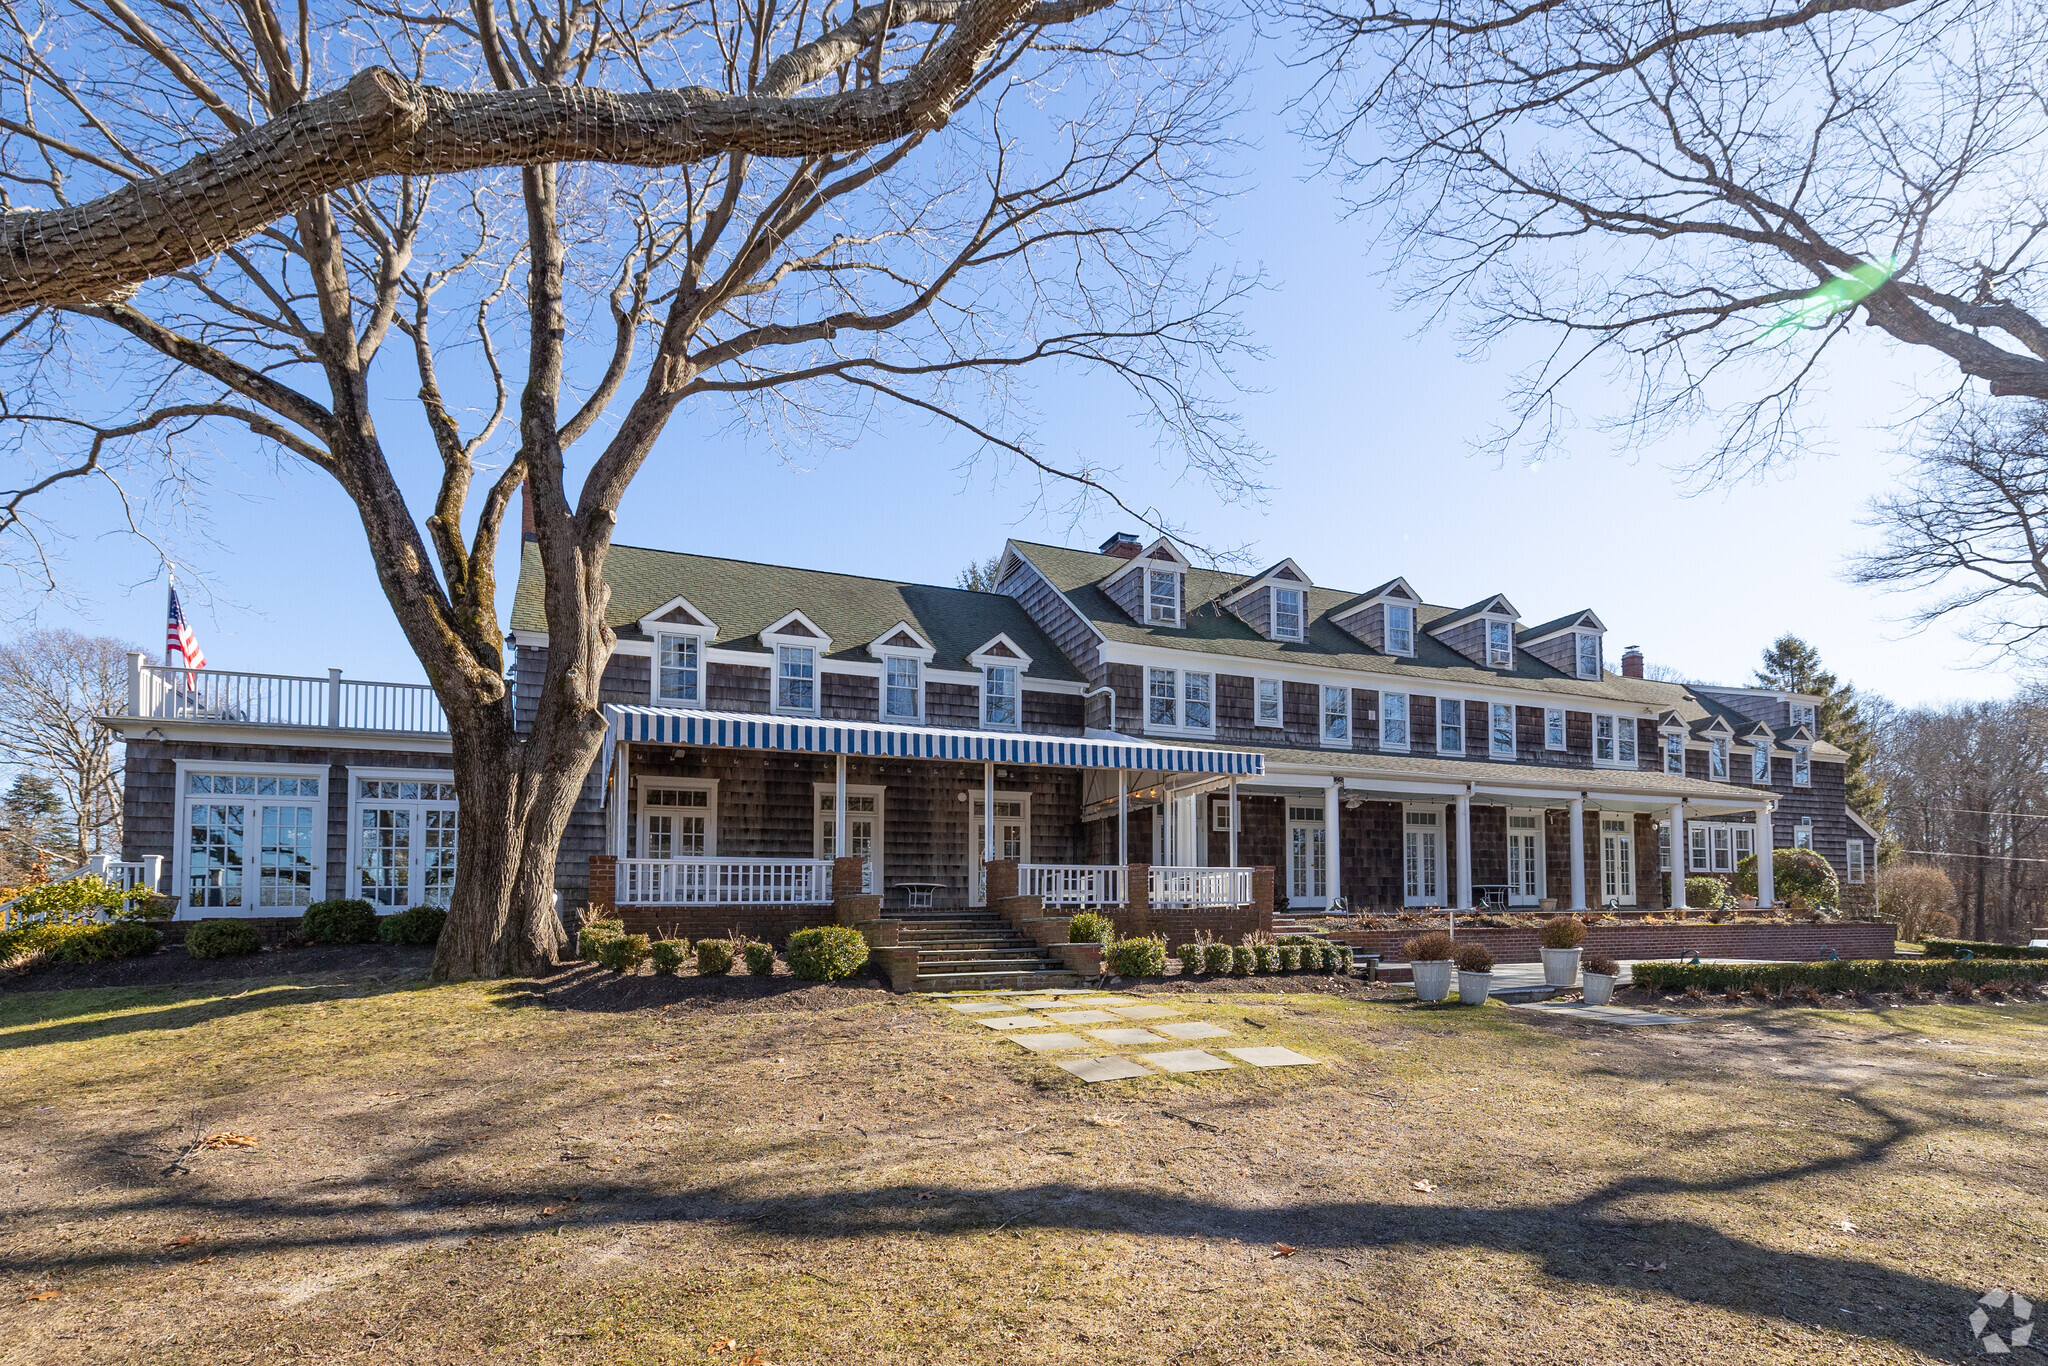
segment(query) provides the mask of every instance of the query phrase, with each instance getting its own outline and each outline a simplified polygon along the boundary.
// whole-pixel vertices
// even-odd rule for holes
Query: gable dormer
[[[881,663],[880,713],[883,721],[918,723],[925,721],[924,673],[936,654],[935,646],[905,620],[900,620],[867,644],[867,653]]]
[[[868,643],[866,650],[871,657],[880,660],[893,656],[910,656],[928,664],[936,654],[936,649],[923,635],[906,621],[900,621]]]
[[[1521,632],[1518,637],[1519,646],[1559,671],[1573,677],[1586,680],[1599,680],[1604,674],[1604,625],[1593,611],[1587,609]]]
[[[638,619],[639,628],[648,636],[653,645],[650,673],[650,700],[655,705],[701,705],[705,699],[704,655],[719,632],[716,624],[684,597],[672,598]]]
[[[1429,626],[1428,631],[1432,637],[1483,667],[1509,671],[1515,665],[1515,639],[1519,613],[1503,595],[1497,594],[1440,619]]]
[[[1185,575],[1191,566],[1166,537],[1161,537],[1134,557],[1126,565],[1099,582],[1103,590],[1120,609],[1141,624],[1179,629],[1186,620]]]
[[[1747,751],[1742,761],[1747,767],[1748,779],[1752,784],[1767,785],[1771,780],[1771,760],[1774,744],[1774,734],[1770,726],[1760,721],[1736,729],[1736,739]]]
[[[817,716],[820,704],[820,665],[832,646],[829,636],[801,611],[792,611],[758,633],[771,657],[771,709],[779,714]]]
[[[1394,656],[1413,657],[1418,636],[1419,596],[1403,578],[1397,578],[1367,593],[1333,620],[1333,624],[1372,649]]]
[[[1033,661],[1006,633],[998,633],[967,656],[969,662],[982,672],[980,724],[983,729],[1014,730],[1020,728],[1022,707],[1021,681]]]
[[[1224,599],[1222,605],[1266,639],[1278,642],[1298,642],[1306,639],[1310,617],[1308,599],[1309,579],[1292,560],[1284,560],[1255,577]]]
[[[1736,732],[1726,718],[1717,714],[1692,725],[1694,739],[1705,743],[1708,749],[1708,780],[1718,782],[1729,782],[1732,769],[1732,750]]]

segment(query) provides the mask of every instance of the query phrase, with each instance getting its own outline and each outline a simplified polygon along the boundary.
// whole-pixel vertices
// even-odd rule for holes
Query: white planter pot
[[[1460,1004],[1475,1006],[1484,1004],[1490,992],[1492,972],[1477,973],[1460,970],[1457,974]]]
[[[1455,964],[1450,960],[1412,962],[1411,966],[1418,1002],[1441,1002],[1448,999],[1452,975]]]
[[[1583,1000],[1586,1005],[1601,1006],[1609,1004],[1616,982],[1615,975],[1588,972],[1583,975]]]
[[[1546,986],[1559,989],[1568,989],[1576,985],[1581,952],[1581,948],[1557,949],[1540,948]]]

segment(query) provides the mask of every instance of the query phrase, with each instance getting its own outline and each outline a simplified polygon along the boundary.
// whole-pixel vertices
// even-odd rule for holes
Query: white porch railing
[[[138,654],[130,654],[128,716],[148,719],[217,722],[225,724],[447,734],[447,717],[431,687],[426,685],[345,680],[336,668],[323,677],[295,676],[151,665]]]
[[[52,880],[58,882],[64,882],[88,875],[97,875],[115,888],[124,892],[138,886],[158,890],[164,860],[162,856],[151,856],[135,861],[118,861],[108,855],[96,854],[88,857],[86,864]],[[15,909],[18,899],[0,903],[0,930],[15,929],[17,918]]]
[[[1019,864],[1019,891],[1021,895],[1040,897],[1046,908],[1087,908],[1124,905],[1127,901],[1127,868],[1119,865],[1094,866],[1047,864]]]
[[[1213,909],[1250,905],[1253,899],[1253,870],[1249,868],[1205,868],[1156,865],[1150,869],[1149,904],[1154,907],[1181,909]]]
[[[826,904],[832,900],[832,861],[811,859],[732,859],[712,857],[688,857],[672,859],[619,859],[616,866],[616,898],[619,905]]]

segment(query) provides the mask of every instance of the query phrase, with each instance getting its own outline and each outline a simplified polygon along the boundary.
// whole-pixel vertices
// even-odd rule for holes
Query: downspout
[[[1108,697],[1109,719],[1108,729],[1114,732],[1117,728],[1116,717],[1116,696],[1113,687],[1106,684],[1084,693],[1084,730],[1086,729],[1085,720],[1085,701],[1099,695],[1104,695]]]

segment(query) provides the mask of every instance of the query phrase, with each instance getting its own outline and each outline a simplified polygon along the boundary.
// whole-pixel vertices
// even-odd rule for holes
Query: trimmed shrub
[[[1230,945],[1220,942],[1212,942],[1202,947],[1205,972],[1215,975],[1227,974],[1233,970],[1235,958],[1235,949]]]
[[[622,974],[635,972],[651,953],[650,939],[644,935],[619,935],[605,940],[599,951],[598,962],[607,969]]]
[[[53,955],[60,961],[78,963],[109,961],[121,958],[146,955],[155,952],[163,938],[156,929],[140,923],[116,921],[108,924],[72,927],[76,931],[55,949]]]
[[[658,975],[675,976],[689,956],[689,945],[687,939],[660,939],[650,944],[649,957],[653,972]]]
[[[299,921],[298,936],[311,944],[350,945],[372,942],[378,935],[377,915],[370,902],[358,899],[334,899],[311,904]]]
[[[696,948],[696,973],[700,976],[725,976],[730,974],[734,960],[734,945],[730,939],[706,939],[699,942]]]
[[[1335,961],[1332,971],[1347,975],[1354,969],[1356,951],[1352,946],[1346,945],[1330,945]]]
[[[1583,955],[1581,966],[1583,972],[1612,976],[1620,974],[1620,964],[1611,957],[1597,953]]]
[[[1759,986],[1783,994],[1804,986],[1832,993],[1858,990],[1893,991],[1946,989],[1954,980],[1970,984],[2006,979],[2029,982],[2048,982],[2048,963],[1987,960],[1922,960],[1896,959],[1838,960],[1791,964],[1696,964],[1669,962],[1639,963],[1632,972],[1635,985],[1658,991],[1681,991],[1694,984],[1707,991]]]
[[[1837,906],[1841,899],[1836,872],[1823,856],[1812,850],[1787,848],[1773,850],[1773,886],[1776,899],[1796,910],[1807,909],[1794,903],[1802,900],[1809,905]],[[1756,895],[1758,890],[1757,856],[1753,854],[1739,860],[1733,879],[1734,890],[1740,895]]]
[[[751,941],[744,945],[743,954],[746,967],[750,975],[760,977],[771,976],[774,970],[775,956],[772,944],[759,941]]]
[[[1972,957],[2011,960],[2048,959],[2048,948],[2009,945],[1975,941],[1964,941],[1945,939],[1927,939],[1924,945],[1927,956],[1931,958],[1959,958],[1963,952],[1969,952]]]
[[[51,951],[89,926],[43,922],[0,933],[0,965]]]
[[[1231,975],[1242,977],[1251,975],[1256,967],[1256,957],[1253,947],[1249,945],[1238,945],[1231,949],[1232,956]]]
[[[1451,935],[1443,931],[1432,931],[1407,940],[1404,946],[1404,952],[1410,962],[1448,961],[1454,959],[1458,947]]]
[[[1326,941],[1313,946],[1317,956],[1316,968],[1327,975],[1337,972],[1339,966],[1338,947]]]
[[[1468,941],[1458,949],[1454,960],[1459,970],[1470,973],[1490,973],[1494,966],[1494,957],[1482,944]]]
[[[1073,916],[1070,923],[1069,942],[1111,944],[1115,938],[1114,922],[1108,917],[1090,911]]]
[[[1728,895],[1728,889],[1720,879],[1709,876],[1688,876],[1685,880],[1685,891],[1688,907],[1695,909],[1719,909]]]
[[[385,943],[391,945],[430,945],[436,942],[447,918],[445,909],[429,905],[420,905],[394,915],[379,918],[377,929],[378,937]]]
[[[1184,943],[1176,951],[1176,956],[1179,960],[1181,975],[1192,977],[1201,972],[1205,961],[1205,952],[1203,946],[1195,943]]]
[[[610,940],[624,935],[625,929],[623,922],[615,919],[599,919],[586,922],[579,928],[577,939],[578,955],[583,960],[595,962],[600,961],[604,944]]]
[[[1277,945],[1263,944],[1253,946],[1255,957],[1255,970],[1261,974],[1273,974],[1280,970],[1279,950]]]
[[[1109,947],[1106,957],[1111,972],[1118,976],[1140,978],[1162,975],[1165,969],[1166,945],[1162,939],[1141,936],[1119,940]]]
[[[1553,949],[1568,949],[1580,947],[1586,936],[1586,926],[1578,917],[1569,915],[1553,919],[1545,924],[1539,936],[1541,947]]]
[[[1301,945],[1283,944],[1278,947],[1279,967],[1282,972],[1298,972],[1302,966],[1302,949]]]
[[[137,900],[154,896],[144,888],[127,895],[97,874],[88,873],[75,877],[41,883],[28,888],[15,897],[11,914],[16,920],[30,925],[94,923],[99,917],[121,917],[127,912],[133,898]]]
[[[868,958],[868,946],[860,933],[849,926],[823,926],[799,930],[791,936],[784,956],[795,975],[806,980],[817,981],[840,980],[851,976],[865,966]]]
[[[245,921],[232,919],[203,920],[189,928],[184,939],[184,946],[190,957],[209,959],[255,954],[262,948],[261,935],[255,927]]]

